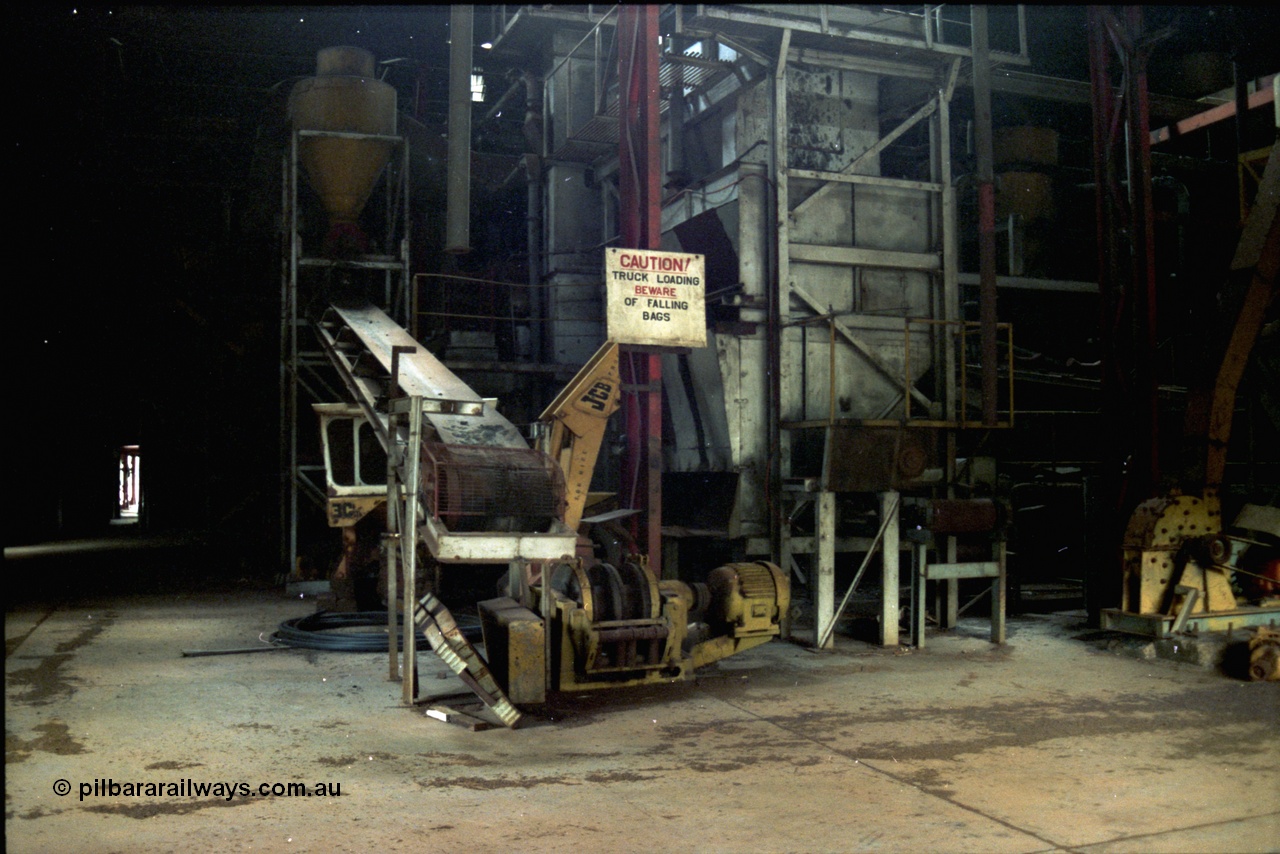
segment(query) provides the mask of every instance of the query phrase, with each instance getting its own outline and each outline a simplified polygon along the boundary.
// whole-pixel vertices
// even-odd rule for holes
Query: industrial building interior
[[[836,4],[182,7],[93,5],[8,9],[18,45],[17,225],[31,267],[11,275],[10,390],[22,418],[6,478],[5,836],[9,851],[291,850],[652,850],[681,842],[711,851],[1280,851],[1280,77],[1280,11],[1256,6],[881,6]]]

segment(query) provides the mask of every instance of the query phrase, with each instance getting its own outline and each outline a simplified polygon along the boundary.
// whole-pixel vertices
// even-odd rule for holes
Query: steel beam
[[[1238,111],[1236,102],[1232,101],[1214,107],[1165,127],[1150,132],[1149,138],[1152,145],[1160,144],[1169,140],[1207,127],[1236,116]],[[1273,102],[1272,76],[1263,80],[1264,86],[1247,96],[1247,109],[1255,109]]]
[[[813,244],[791,243],[789,248],[791,261],[831,265],[872,267],[937,272],[941,270],[941,261],[938,253],[918,253]]]

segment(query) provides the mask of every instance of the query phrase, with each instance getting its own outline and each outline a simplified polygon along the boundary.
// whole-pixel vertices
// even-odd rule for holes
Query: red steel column
[[[1090,6],[1088,12],[1090,73],[1092,97],[1102,380],[1102,469],[1100,503],[1109,510],[1097,519],[1102,529],[1091,565],[1099,568],[1087,590],[1090,624],[1096,624],[1099,609],[1116,603],[1105,586],[1119,593],[1119,556],[1123,525],[1136,505],[1160,490],[1157,318],[1153,205],[1151,187],[1149,109],[1146,76],[1147,55],[1155,42],[1143,39],[1141,7],[1125,7],[1120,15],[1107,6]],[[1110,70],[1115,60],[1123,82],[1117,99]]]
[[[658,54],[658,5],[622,5],[619,9],[618,32],[620,237],[623,247],[658,250],[660,243],[660,144]],[[623,480],[629,497],[645,492],[647,499],[647,520],[644,533],[650,566],[656,575],[661,576],[662,458],[662,403],[660,354],[631,352],[626,355],[631,365],[632,385],[645,387],[646,401],[642,407],[639,396],[627,396],[624,401],[628,443],[624,477],[632,478],[630,484]]]

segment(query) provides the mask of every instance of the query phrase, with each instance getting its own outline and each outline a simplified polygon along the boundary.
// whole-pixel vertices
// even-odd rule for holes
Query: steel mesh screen
[[[451,531],[460,532],[484,531],[546,533],[563,512],[565,497],[563,475],[558,465],[543,453],[531,449],[433,444],[424,445],[424,490],[428,511]]]

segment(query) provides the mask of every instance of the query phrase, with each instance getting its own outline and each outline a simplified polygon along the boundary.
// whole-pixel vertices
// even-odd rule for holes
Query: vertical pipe
[[[1110,53],[1105,24],[1106,8],[1091,5],[1088,9],[1088,28],[1092,114],[1096,231],[1097,279],[1099,287],[1099,341],[1102,366],[1101,389],[1102,396],[1100,434],[1104,443],[1101,452],[1102,469],[1096,485],[1097,499],[1089,505],[1098,509],[1095,515],[1099,534],[1089,543],[1089,558],[1086,562],[1086,602],[1089,625],[1100,626],[1102,609],[1117,602],[1122,570],[1119,560],[1121,552],[1121,480],[1123,419],[1121,415],[1120,382],[1117,369],[1116,315],[1119,283],[1113,268],[1116,252],[1110,192],[1114,182],[1114,150],[1111,125],[1115,105],[1109,70]]]
[[[995,210],[992,143],[992,126],[987,6],[976,5],[972,7],[972,43],[975,146],[976,150],[979,216],[980,290],[979,299],[980,323],[982,406],[983,426],[993,427],[997,422],[997,371]]]
[[[939,129],[939,175],[936,179],[943,185],[940,196],[941,212],[941,233],[943,257],[942,296],[942,319],[948,323],[943,326],[944,358],[946,385],[946,420],[956,419],[963,421],[964,414],[959,408],[956,386],[957,369],[955,347],[956,337],[952,323],[961,319],[958,280],[958,240],[955,192],[952,173],[950,98],[940,91],[937,118]],[[951,466],[953,462],[949,457],[947,465]],[[963,372],[963,362],[958,368]]]
[[[661,355],[656,353],[649,353],[648,360],[647,454],[648,469],[647,474],[648,496],[647,549],[650,568],[656,577],[662,578],[662,479],[663,463],[662,430],[663,400]]]
[[[281,532],[279,560],[288,577],[291,572],[292,557],[291,546],[287,533],[291,511],[287,480],[290,474],[289,461],[289,433],[287,396],[289,391],[288,362],[289,336],[291,332],[289,308],[289,289],[292,246],[288,242],[288,235],[290,216],[289,194],[290,154],[281,157],[281,221],[278,226],[280,233],[280,285],[278,363],[279,421],[279,436],[278,459],[280,474],[278,484],[278,528]]]
[[[658,63],[658,7],[651,5],[623,5],[619,10],[618,33],[619,55],[619,167],[621,214],[621,244],[642,249],[657,249],[660,244],[660,141]],[[643,456],[646,464],[634,466],[638,476],[643,478],[647,499],[646,541],[650,568],[661,577],[662,445],[661,359],[658,354],[632,354],[633,382],[646,387],[647,403],[642,409],[638,402],[627,414],[628,438],[639,439],[637,427],[646,434]]]
[[[401,283],[402,305],[400,309],[403,313],[403,323],[407,328],[411,321],[416,325],[416,320],[410,313],[410,307],[413,297],[410,292],[413,286],[410,245],[411,231],[411,186],[409,167],[409,150],[407,138],[400,143],[401,155],[401,192],[402,204],[401,219],[400,260],[402,265],[400,273]]]
[[[387,456],[386,482],[388,491],[386,509],[387,514],[386,529],[383,536],[383,559],[387,574],[387,629],[389,661],[389,681],[395,682],[399,677],[397,631],[398,616],[397,605],[397,562],[399,545],[398,498],[396,446],[394,439],[394,425],[391,429],[392,438]]]
[[[638,105],[644,152],[644,248],[659,249],[661,240],[661,196],[660,103],[658,45],[658,6],[649,4],[642,7],[639,47],[635,70],[641,70]],[[650,567],[656,577],[661,577],[662,542],[661,537],[662,505],[662,368],[660,354],[650,353],[648,357],[648,375],[649,391],[647,419],[648,493],[648,551]]]
[[[787,102],[787,67],[792,31],[786,27],[782,33],[773,78],[772,142],[768,154],[774,193],[772,241],[767,233],[761,238],[767,241],[772,257],[772,280],[767,283],[769,296],[768,327],[769,436],[768,505],[771,509],[770,525],[778,546],[778,553],[785,569],[790,570],[790,522],[783,504],[783,480],[791,475],[791,453],[790,434],[780,427],[784,409],[783,390],[791,388],[792,363],[783,357],[785,324],[789,318],[789,223]]]
[[[640,238],[638,168],[635,162],[635,145],[632,137],[635,127],[633,102],[636,94],[631,89],[632,67],[637,39],[637,8],[621,7],[618,12],[617,38],[619,106],[619,224],[620,242],[626,247],[638,247]],[[623,489],[627,507],[634,508],[643,476],[643,459],[645,450],[642,444],[644,414],[639,397],[640,379],[638,365],[639,356],[628,347],[623,349],[621,367],[627,375],[622,378],[625,387],[630,386],[631,390],[624,399],[624,414],[626,441],[623,459]],[[640,520],[632,516],[631,533],[638,541],[640,530]]]
[[[530,351],[535,362],[541,362],[550,356],[544,353],[544,342],[550,341],[550,300],[542,286],[543,280],[544,213],[542,172],[544,152],[541,129],[547,122],[543,114],[542,80],[527,70],[523,76],[526,87],[525,112],[523,128],[526,144],[533,149],[532,153],[524,155],[523,161],[528,181],[527,214],[530,220],[528,226],[528,282],[530,286],[529,315],[534,319],[530,324]]]
[[[417,601],[416,571],[418,536],[418,509],[422,480],[420,469],[423,425],[422,397],[409,396],[409,422],[408,439],[402,459],[405,473],[402,484],[403,512],[399,521],[400,538],[398,544],[402,549],[403,598],[402,683],[402,695],[405,705],[412,705],[418,694],[416,679],[416,627],[415,612]],[[394,610],[394,603],[388,603],[389,610]],[[388,496],[397,500],[399,496]]]
[[[1146,451],[1140,488],[1143,497],[1154,494],[1160,483],[1157,357],[1158,353],[1157,322],[1157,294],[1148,92],[1145,48],[1135,47],[1130,57],[1132,72],[1129,76],[1132,89],[1129,97],[1131,158],[1137,168],[1130,190],[1134,198],[1132,235],[1142,244],[1134,247],[1134,287],[1143,308],[1141,342],[1142,349],[1137,364],[1142,406],[1140,421],[1143,429],[1140,435]],[[1127,6],[1130,45],[1140,43],[1143,24],[1141,6]]]
[[[470,195],[471,161],[470,143],[471,133],[471,93],[473,10],[472,5],[452,5],[450,15],[450,67],[448,119],[448,160],[445,252],[460,254],[470,252]]]
[[[288,382],[287,411],[289,456],[288,477],[289,512],[288,531],[289,564],[286,571],[291,578],[297,566],[298,478],[298,314],[298,257],[302,249],[298,226],[298,213],[297,180],[299,164],[298,140],[297,131],[292,131],[291,136],[290,165],[288,185],[289,214],[285,226],[288,230],[286,238],[289,251],[288,292],[286,312],[286,322],[288,333]]]
[[[543,336],[542,322],[548,316],[545,295],[542,286],[542,253],[541,158],[534,154],[524,154],[522,159],[527,181],[527,237],[528,263],[527,282],[529,286],[529,316],[535,319],[529,324],[530,342],[530,358],[539,363],[543,361],[542,342]]]
[[[1243,155],[1246,151],[1244,130],[1248,111],[1248,77],[1244,68],[1239,61],[1235,60],[1232,64],[1234,88],[1235,111],[1234,124],[1237,156]]]

